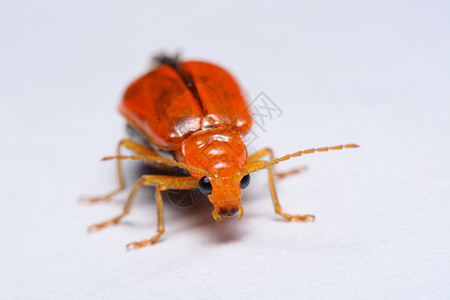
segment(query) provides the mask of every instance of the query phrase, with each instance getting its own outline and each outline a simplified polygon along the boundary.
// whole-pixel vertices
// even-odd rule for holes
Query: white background
[[[126,4],[113,1],[93,1],[65,3],[54,1],[2,1],[0,5],[0,165],[1,206],[0,217],[0,298],[74,299],[83,298],[244,298],[363,299],[441,299],[450,297],[450,116],[450,36],[449,1],[302,1],[295,4],[284,2],[203,1],[165,2],[136,1]],[[283,222],[273,212],[265,171],[257,173],[243,196],[244,218],[217,224],[211,219],[211,205],[204,202],[187,210],[165,203],[166,233],[158,244],[135,251],[125,251],[126,243],[151,237],[155,233],[156,218],[153,188],[142,188],[133,211],[120,225],[87,235],[86,227],[119,214],[129,189],[109,203],[89,205],[77,201],[81,196],[100,194],[111,190],[116,183],[114,163],[98,161],[103,156],[113,154],[117,141],[124,137],[124,121],[116,111],[122,93],[130,81],[148,70],[152,53],[181,50],[186,59],[205,59],[227,67],[239,80],[252,99],[263,90],[284,112],[269,122],[254,147],[271,146],[278,156],[312,147],[358,142],[362,148],[305,156],[279,165],[279,170],[308,165],[308,172],[277,182],[279,198],[286,212],[316,214],[317,222],[305,224]],[[137,179],[138,162],[125,164],[128,185]]]

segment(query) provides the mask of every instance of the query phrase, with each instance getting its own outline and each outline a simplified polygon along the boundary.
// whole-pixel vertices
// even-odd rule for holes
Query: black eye
[[[200,191],[201,192],[206,195],[210,195],[212,192],[212,186],[208,177],[204,176],[206,177],[202,177],[199,181],[199,183],[198,187]]]
[[[250,181],[250,175],[248,174],[244,176],[241,180],[240,186],[242,190],[243,189],[245,188],[249,185]]]

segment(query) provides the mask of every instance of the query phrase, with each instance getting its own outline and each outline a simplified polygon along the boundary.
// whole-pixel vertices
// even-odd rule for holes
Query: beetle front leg
[[[293,220],[303,222],[314,221],[316,216],[312,215],[292,215],[285,213],[282,212],[281,206],[278,200],[275,188],[273,172],[271,166],[268,167],[269,179],[269,184],[272,198],[275,210],[276,213],[282,216],[285,220],[289,221]]]
[[[184,177],[157,175],[143,175],[135,185],[126,203],[123,211],[120,215],[105,222],[88,227],[90,231],[98,231],[110,225],[116,224],[125,216],[129,213],[134,202],[135,196],[141,185],[145,185],[156,186],[156,193],[157,215],[158,219],[157,234],[149,240],[127,244],[127,249],[136,249],[147,245],[156,243],[160,237],[164,232],[163,203],[161,195],[161,191],[168,189],[192,189],[198,187],[198,179],[188,176]]]
[[[274,180],[274,173],[271,166],[268,166],[269,184],[271,195],[273,201],[275,212],[281,216],[286,220],[289,221],[293,220],[303,222],[314,221],[315,217],[312,215],[293,215],[282,212],[281,206],[278,200],[278,198],[276,192]],[[259,163],[264,164],[267,162],[261,161],[254,161],[253,163],[257,164]]]
[[[163,202],[161,194],[161,191],[169,189],[177,189],[181,190],[192,189],[197,188],[198,184],[198,179],[193,177],[189,177],[165,176],[169,178],[158,183],[156,187],[156,193],[157,213],[158,221],[157,230],[157,234],[148,240],[144,240],[139,242],[134,242],[127,244],[127,250],[138,249],[147,245],[156,243],[164,232]]]
[[[147,245],[156,243],[164,232],[164,224],[163,207],[163,203],[161,193],[162,188],[164,184],[164,182],[160,182],[156,187],[156,193],[157,215],[157,223],[158,221],[157,230],[157,234],[148,240],[146,240],[139,242],[134,242],[127,244],[127,250],[136,249],[138,249]]]
[[[270,148],[264,148],[260,150],[251,155],[247,158],[247,163],[255,162],[256,161],[260,160],[264,157],[267,156],[269,157],[269,161],[273,160],[274,158],[273,150]],[[280,173],[280,172],[273,171],[273,175],[277,178],[284,178],[291,175],[298,174],[306,170],[306,167],[300,167],[284,172]]]

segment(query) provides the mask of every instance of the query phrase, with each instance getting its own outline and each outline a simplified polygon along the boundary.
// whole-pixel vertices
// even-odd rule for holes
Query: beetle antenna
[[[123,159],[142,160],[150,162],[156,162],[166,164],[168,165],[177,167],[190,171],[207,176],[211,178],[213,177],[212,174],[204,170],[173,160],[155,156],[149,155],[138,155],[124,156],[121,155],[117,156],[109,156],[102,158],[102,161],[110,160],[115,159]]]
[[[257,161],[250,163],[246,165],[244,170],[244,174],[249,174],[276,164],[282,161],[285,161],[293,157],[297,157],[303,154],[308,154],[316,152],[325,152],[331,150],[340,150],[344,148],[357,148],[361,146],[354,144],[347,144],[345,145],[341,145],[329,147],[314,148],[300,151],[277,158],[269,162],[261,161]]]

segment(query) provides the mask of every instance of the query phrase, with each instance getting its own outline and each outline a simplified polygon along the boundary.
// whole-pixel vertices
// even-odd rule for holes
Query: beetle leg
[[[276,213],[282,216],[285,220],[289,221],[293,220],[303,222],[314,221],[315,219],[314,215],[302,215],[304,216],[296,215],[291,215],[286,213],[282,213],[280,204],[278,200],[275,188],[273,172],[271,166],[268,167],[269,178],[269,182],[271,193],[272,198],[275,210]]]
[[[127,249],[130,250],[134,249],[138,249],[147,245],[156,243],[160,237],[164,232],[163,204],[162,196],[161,195],[161,191],[168,189],[182,189],[184,190],[189,189],[193,189],[198,187],[198,178],[190,177],[165,176],[168,178],[161,181],[157,184],[156,189],[156,193],[157,211],[158,219],[157,234],[150,239],[138,242],[134,242],[127,244]],[[150,179],[150,184],[154,183]]]
[[[125,184],[123,176],[121,162],[120,160],[116,160],[116,164],[117,176],[119,184],[118,188],[111,192],[103,196],[83,199],[84,201],[92,203],[93,202],[107,201],[111,199],[115,195],[125,188]],[[128,139],[125,139],[120,141],[117,147],[116,153],[119,157],[121,154],[121,148],[124,147],[128,148],[137,154],[143,155],[147,155],[160,156],[150,149],[133,141]]]
[[[271,148],[264,148],[260,150],[251,155],[247,158],[247,163],[257,161],[266,156],[269,156],[269,161],[273,160],[274,156],[273,152]]]
[[[247,158],[247,163],[253,162],[257,161],[266,156],[269,156],[269,161],[273,160],[274,156],[273,152],[271,148],[264,148],[251,155]],[[280,172],[273,171],[273,175],[277,178],[283,178],[291,175],[300,173],[306,170],[306,167],[300,167],[298,168],[292,169],[292,170],[280,173]]]
[[[289,221],[293,220],[303,222],[314,221],[315,217],[312,215],[302,215],[304,216],[297,215],[293,215],[285,213],[282,212],[281,206],[278,200],[275,187],[274,180],[274,173],[271,166],[270,166],[266,169],[268,169],[270,190],[274,206],[275,212],[276,213],[283,217],[285,220]],[[266,162],[260,160],[261,164],[265,163]]]
[[[98,231],[110,225],[118,223],[122,218],[128,214],[133,204],[135,196],[141,185],[147,185],[156,186],[156,192],[157,214],[158,218],[157,235],[148,240],[135,243],[131,243],[127,245],[127,249],[139,248],[149,244],[155,243],[164,232],[163,207],[163,203],[161,195],[161,190],[172,189],[192,189],[198,187],[198,179],[189,176],[185,177],[157,175],[143,175],[135,185],[125,205],[123,212],[118,216],[100,224],[94,225],[89,227],[89,231]]]

